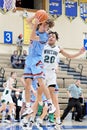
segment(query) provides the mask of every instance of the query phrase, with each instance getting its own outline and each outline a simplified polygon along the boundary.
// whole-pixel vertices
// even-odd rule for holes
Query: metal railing
[[[4,78],[5,72],[5,70],[2,66],[0,69],[0,77],[3,78]]]
[[[83,65],[82,64],[78,64],[78,68],[80,69],[80,76],[82,76],[83,69]]]

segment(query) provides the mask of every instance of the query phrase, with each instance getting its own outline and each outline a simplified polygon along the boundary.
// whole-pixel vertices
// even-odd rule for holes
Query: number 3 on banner
[[[12,32],[4,31],[4,43],[11,44],[12,44]]]

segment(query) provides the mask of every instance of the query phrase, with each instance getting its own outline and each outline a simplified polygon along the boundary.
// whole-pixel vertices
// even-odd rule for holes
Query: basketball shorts
[[[1,103],[10,104],[8,103],[13,103],[13,101],[11,95],[5,95],[1,97]]]
[[[55,70],[46,70],[45,76],[46,84],[47,88],[48,87],[52,85],[56,86],[55,87],[55,93],[58,93],[58,87],[56,79],[56,75]]]
[[[56,74],[54,70],[46,70],[45,75],[46,82],[46,86],[55,85],[56,85]]]
[[[36,61],[33,60],[30,65],[30,62],[28,66],[28,64],[26,64],[24,69],[24,73],[23,77],[26,78],[30,78],[34,79],[41,78],[45,78],[44,70],[44,66],[41,60],[36,62]],[[31,60],[32,60],[32,59],[31,58]]]

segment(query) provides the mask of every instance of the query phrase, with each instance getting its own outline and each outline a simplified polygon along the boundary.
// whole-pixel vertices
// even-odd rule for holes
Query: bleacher
[[[74,82],[75,82],[75,80],[79,78],[81,79],[81,83],[82,82],[81,86],[83,89],[83,94],[86,100],[87,98],[87,72],[85,71],[87,63],[86,64],[86,60],[82,59],[81,60],[79,59],[74,59],[70,61],[68,59],[68,61],[65,59],[61,59],[60,63],[59,64],[59,69],[57,75],[57,80],[59,87],[59,100],[61,111],[64,110],[65,106],[66,107],[68,101],[68,97],[66,91],[66,87],[67,89],[68,85]],[[9,55],[7,54],[0,54],[0,69],[1,67],[4,73],[4,74],[1,79],[1,76],[0,79],[0,90],[3,90],[3,86],[2,88],[3,82],[5,82],[8,77],[10,76],[10,72],[12,71],[16,71],[17,73],[18,78],[17,79],[17,87],[23,88],[23,87],[20,81],[20,77],[21,77],[23,73],[23,69],[14,69],[11,67],[10,60],[10,53]],[[79,66],[77,65],[82,64],[83,68],[83,70],[80,70],[82,69],[77,67]],[[2,93],[2,91],[0,91],[0,96]],[[81,78],[84,77],[86,77],[82,80]]]

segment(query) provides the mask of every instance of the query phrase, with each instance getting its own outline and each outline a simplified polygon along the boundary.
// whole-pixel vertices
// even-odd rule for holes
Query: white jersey
[[[60,47],[56,46],[56,45],[53,47],[51,47],[48,43],[44,48],[43,54],[44,64],[45,69],[48,70],[56,69],[58,64],[59,59],[59,55],[58,55],[60,51]]]
[[[11,87],[9,86],[14,84],[14,80],[11,78],[9,78],[6,83],[6,85],[5,89],[3,93],[3,96],[10,95],[11,95],[11,91],[13,91],[9,88]]]
[[[11,95],[12,89],[11,91],[10,85],[11,87],[14,83],[14,80],[11,78],[9,78],[6,83],[6,86],[1,98],[1,102],[4,103],[8,104],[9,103],[13,103],[13,101]]]

